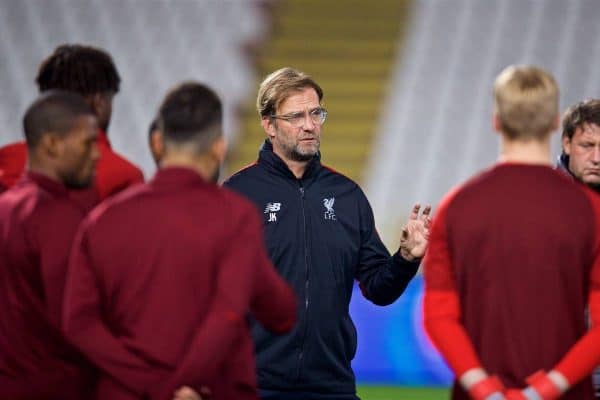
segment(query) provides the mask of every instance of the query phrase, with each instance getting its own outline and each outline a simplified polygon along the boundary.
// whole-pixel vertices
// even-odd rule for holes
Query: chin
[[[91,178],[81,179],[72,179],[65,181],[65,186],[69,188],[70,189],[76,190],[80,190],[87,189],[92,186],[94,181],[93,177],[89,177]]]

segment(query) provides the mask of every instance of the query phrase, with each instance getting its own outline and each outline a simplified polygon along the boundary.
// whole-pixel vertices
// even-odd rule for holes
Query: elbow
[[[373,293],[366,290],[362,291],[364,297],[374,304],[378,306],[387,306],[392,304],[401,296],[402,292],[398,293],[382,292]]]
[[[290,331],[294,328],[297,318],[297,314],[295,298],[290,303],[290,305],[285,312],[281,313],[281,317],[277,323],[270,329],[273,333],[278,334],[284,334]]]
[[[288,318],[287,320],[283,321],[282,321],[278,324],[273,326],[271,330],[272,333],[280,335],[283,334],[290,332],[293,328],[295,324],[296,320],[295,317],[293,318]]]
[[[397,298],[379,297],[375,297],[369,298],[367,297],[372,303],[378,306],[387,306],[393,304],[393,303],[396,299]]]
[[[378,293],[373,293],[373,291],[368,290],[366,286],[359,282],[359,287],[363,296],[368,300],[374,304],[378,306],[386,306],[390,305],[396,301],[404,291],[404,287],[401,292],[392,294],[388,293],[381,293],[382,291],[376,292]]]

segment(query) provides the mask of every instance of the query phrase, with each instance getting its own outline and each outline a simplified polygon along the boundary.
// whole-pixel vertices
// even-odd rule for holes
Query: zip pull
[[[301,194],[301,197],[304,197],[304,189],[303,187],[299,187],[299,190]]]

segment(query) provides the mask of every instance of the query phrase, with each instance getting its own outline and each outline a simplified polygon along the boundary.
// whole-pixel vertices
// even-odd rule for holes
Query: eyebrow
[[[282,114],[283,115],[291,115],[300,114],[304,114],[304,111],[290,111],[290,112]],[[322,108],[323,107],[319,106],[308,110],[309,113],[313,112],[317,110],[321,110]]]

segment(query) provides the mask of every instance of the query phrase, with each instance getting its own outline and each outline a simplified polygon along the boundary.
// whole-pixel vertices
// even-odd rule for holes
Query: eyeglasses
[[[304,112],[296,112],[288,114],[280,115],[271,114],[269,118],[285,120],[295,127],[301,127],[305,123],[306,113]],[[325,122],[327,115],[327,110],[323,108],[316,108],[308,112],[308,115],[312,122],[317,125],[321,125]]]

